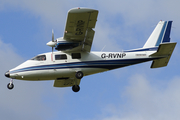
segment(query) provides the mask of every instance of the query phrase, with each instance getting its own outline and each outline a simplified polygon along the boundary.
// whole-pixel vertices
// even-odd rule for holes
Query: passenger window
[[[30,60],[42,61],[45,61],[46,59],[46,55],[38,55],[40,56],[36,56]]]
[[[81,59],[81,54],[79,53],[72,53],[72,59]]]
[[[67,59],[67,58],[66,54],[58,54],[60,55],[55,55],[55,60],[63,60]]]

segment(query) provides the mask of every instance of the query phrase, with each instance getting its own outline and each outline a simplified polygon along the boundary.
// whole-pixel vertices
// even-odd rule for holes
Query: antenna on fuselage
[[[106,45],[102,48],[101,53],[103,50],[106,46]]]

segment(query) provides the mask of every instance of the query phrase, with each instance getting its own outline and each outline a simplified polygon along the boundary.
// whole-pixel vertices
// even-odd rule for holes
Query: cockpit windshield
[[[46,55],[39,55],[34,57],[30,60],[42,61],[45,61],[46,59]]]

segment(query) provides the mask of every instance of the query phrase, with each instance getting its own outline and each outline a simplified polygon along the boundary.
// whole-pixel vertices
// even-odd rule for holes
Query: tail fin
[[[159,46],[160,43],[170,42],[170,33],[171,29],[172,21],[160,21],[157,25],[153,32],[152,33],[143,47],[143,48],[147,48],[152,47]]]

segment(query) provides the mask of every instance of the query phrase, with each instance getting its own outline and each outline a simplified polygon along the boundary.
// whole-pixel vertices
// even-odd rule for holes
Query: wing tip
[[[68,11],[68,13],[79,13],[88,12],[97,11],[98,13],[98,10],[88,8],[82,7],[75,7],[77,8],[73,8]]]

